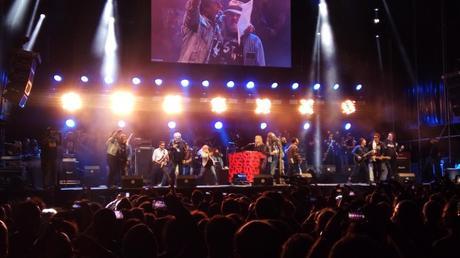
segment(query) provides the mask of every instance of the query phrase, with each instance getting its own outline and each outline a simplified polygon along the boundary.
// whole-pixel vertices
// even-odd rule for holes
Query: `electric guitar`
[[[367,156],[368,156],[374,153],[374,150],[369,150],[371,151],[367,152],[364,154],[363,155],[353,154],[354,155],[353,160],[355,164],[359,164],[365,160],[366,160]]]

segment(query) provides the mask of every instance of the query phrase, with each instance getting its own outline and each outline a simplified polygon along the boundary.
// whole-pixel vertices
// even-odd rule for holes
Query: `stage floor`
[[[157,186],[137,188],[124,188],[120,187],[112,188],[107,188],[106,186],[90,187],[89,188],[76,186],[72,187],[62,187],[58,189],[50,190],[24,189],[0,189],[0,201],[5,202],[20,201],[30,197],[39,197],[49,206],[70,207],[75,200],[86,199],[104,204],[108,203],[115,198],[119,194],[125,195],[128,191],[131,195],[141,193],[151,195],[162,195],[167,193],[171,190],[169,186]],[[176,192],[186,195],[190,195],[193,190],[198,189],[204,192],[220,192],[226,194],[233,193],[244,194],[249,196],[266,191],[277,191],[282,192],[290,190],[297,186],[286,184],[276,184],[264,186],[242,185],[199,185],[195,187],[184,188],[178,187],[175,188]],[[322,184],[316,184],[304,185],[313,190],[323,193],[328,193],[339,185],[345,185],[357,193],[363,193],[372,190],[374,185],[362,183],[336,184],[338,183]]]

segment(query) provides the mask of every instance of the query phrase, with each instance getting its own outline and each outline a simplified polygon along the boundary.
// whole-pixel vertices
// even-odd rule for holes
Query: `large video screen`
[[[155,62],[170,62],[224,65],[263,66],[278,67],[291,67],[291,0],[155,0],[151,0],[151,60]]]

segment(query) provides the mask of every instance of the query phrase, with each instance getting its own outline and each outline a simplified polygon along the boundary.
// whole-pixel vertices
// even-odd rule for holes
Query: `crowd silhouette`
[[[73,202],[70,207],[49,208],[41,199],[32,197],[26,200],[3,203],[0,207],[0,258],[9,257],[65,258],[69,257],[128,258],[160,257],[165,258],[319,258],[366,258],[459,257],[458,246],[460,242],[460,198],[458,186],[447,183],[418,186],[390,182],[356,193],[351,187],[339,186],[332,190],[326,190],[314,187],[295,187],[283,192],[271,191],[249,194],[227,194],[194,190],[190,196],[175,193],[173,189],[162,197],[151,191],[130,196],[120,195],[105,206],[99,203],[84,199]]]

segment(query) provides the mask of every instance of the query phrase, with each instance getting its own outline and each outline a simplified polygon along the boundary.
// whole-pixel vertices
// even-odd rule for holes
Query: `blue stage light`
[[[351,123],[347,123],[344,125],[344,129],[346,130],[350,130],[351,128]]]
[[[89,79],[88,77],[83,75],[83,76],[80,77],[81,82],[86,83],[90,80]]]
[[[72,119],[67,119],[65,122],[66,126],[69,128],[74,128],[76,126],[76,122]]]
[[[275,83],[272,83],[271,87],[272,89],[276,89],[279,85],[277,82],[273,82]]]
[[[262,122],[260,125],[260,129],[264,130],[265,129],[266,129],[268,125],[266,124],[268,123]]]
[[[313,87],[314,90],[319,90],[321,87],[322,86],[318,83],[316,83]]]
[[[355,91],[359,91],[363,88],[362,84],[357,84],[359,85],[356,85],[355,89],[357,90]]]
[[[247,81],[246,88],[249,89],[253,89],[255,87],[255,83],[253,81],[249,81],[248,83]]]
[[[228,81],[226,85],[228,88],[233,88],[235,85],[234,81]]]
[[[180,83],[182,87],[188,87],[190,85],[190,81],[186,79],[182,79]]]
[[[163,80],[158,78],[154,80],[154,82],[157,86],[161,86],[163,82]]]
[[[168,128],[172,129],[176,128],[176,122],[174,121],[169,121],[168,124]]]
[[[123,128],[126,127],[126,122],[123,120],[119,120],[118,122],[118,126],[119,128]]]
[[[292,84],[291,87],[294,91],[295,90],[298,89],[300,85],[298,85],[300,84],[296,82]]]
[[[305,122],[303,126],[304,131],[305,130],[308,130],[311,126],[310,122]]]
[[[61,82],[63,79],[64,78],[60,75],[56,74],[53,76],[53,79],[57,82]]]
[[[223,128],[223,123],[220,121],[216,121],[214,125],[215,129],[219,130]]]
[[[208,80],[204,80],[203,82],[202,80],[202,86],[205,87],[209,87],[210,86],[210,82]]]
[[[139,85],[141,83],[141,79],[138,77],[133,77],[132,80],[133,85]]]
[[[334,84],[333,87],[334,90],[338,90],[340,87],[340,85],[338,84]]]

